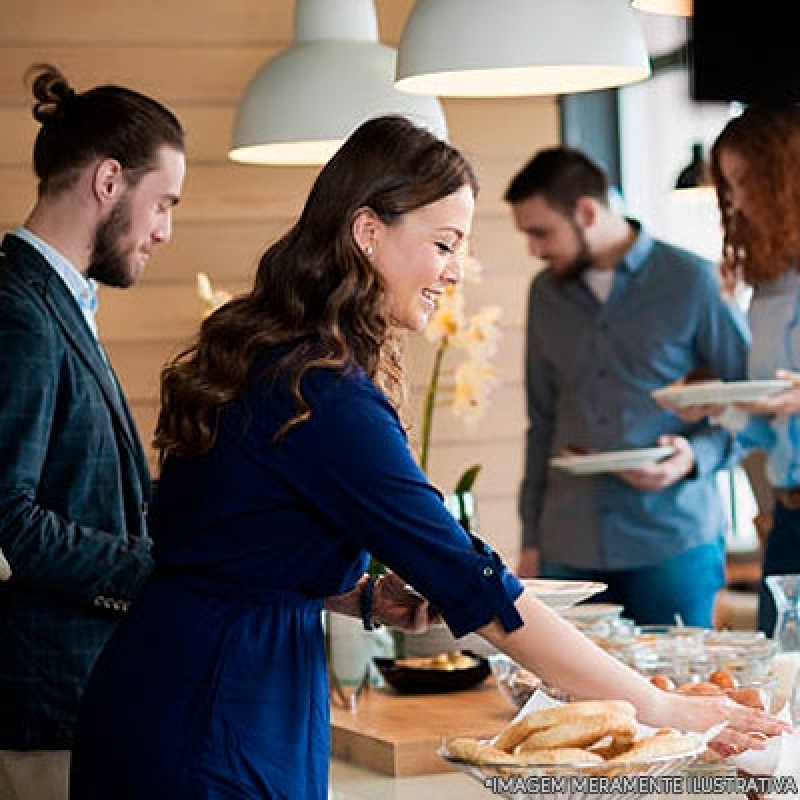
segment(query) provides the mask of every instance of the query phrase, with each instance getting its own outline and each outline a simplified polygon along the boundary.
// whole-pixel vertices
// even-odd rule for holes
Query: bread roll
[[[447,742],[447,751],[455,758],[475,765],[494,765],[515,764],[519,761],[508,753],[484,742],[469,738],[455,738]]]
[[[672,730],[661,730],[650,736],[636,741],[628,751],[611,759],[609,763],[629,763],[649,761],[663,757],[676,756],[690,753],[696,750],[698,746],[697,739]]]
[[[495,747],[504,751],[511,752],[523,741],[534,733],[565,722],[574,721],[576,718],[595,715],[613,711],[635,718],[635,707],[627,701],[577,701],[554,707],[531,712],[502,730],[494,742]]]
[[[569,765],[591,765],[604,763],[603,756],[585,749],[564,747],[537,750],[519,755],[519,763],[532,766]]]
[[[518,745],[517,752],[530,752],[537,749],[567,747],[584,748],[592,745],[609,736],[615,739],[632,741],[636,737],[637,729],[635,719],[627,714],[612,710],[599,714],[584,716],[576,715],[559,724],[532,733]]]

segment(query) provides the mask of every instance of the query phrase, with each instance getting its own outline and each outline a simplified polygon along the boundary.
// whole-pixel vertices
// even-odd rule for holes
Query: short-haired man
[[[526,236],[531,255],[544,261],[546,268],[533,279],[529,296],[526,349],[526,391],[529,422],[520,506],[523,534],[520,575],[603,581],[609,590],[597,598],[624,605],[626,615],[641,623],[673,623],[678,615],[688,625],[711,626],[714,597],[724,582],[724,537],[726,522],[715,472],[734,457],[730,434],[705,422],[690,425],[657,405],[650,392],[700,369],[727,380],[744,378],[749,336],[743,314],[722,297],[714,264],[698,255],[649,236],[638,223],[616,212],[610,205],[606,172],[583,153],[566,146],[541,150],[512,180],[506,193],[517,228]],[[660,462],[621,472],[575,476],[549,465],[550,459],[568,450],[605,452],[649,447],[669,444],[674,453]]]

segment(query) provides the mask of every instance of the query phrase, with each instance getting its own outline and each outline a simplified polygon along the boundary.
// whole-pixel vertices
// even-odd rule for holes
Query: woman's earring
[[[364,249],[364,253],[367,258],[371,258],[373,254],[373,246],[371,245],[366,245]]]

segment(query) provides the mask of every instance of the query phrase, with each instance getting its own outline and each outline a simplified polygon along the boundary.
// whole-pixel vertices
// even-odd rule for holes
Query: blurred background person
[[[728,122],[714,142],[710,154],[710,171],[717,193],[724,233],[722,271],[731,287],[742,282],[753,290],[748,310],[752,341],[748,363],[748,377],[753,379],[782,378],[791,381],[792,387],[758,403],[738,404],[751,417],[736,437],[744,455],[757,448],[766,451],[766,474],[774,495],[772,526],[766,537],[757,627],[771,636],[775,623],[775,606],[763,578],[773,574],[800,573],[800,271],[800,108],[788,104],[783,106],[751,106]]]
[[[622,604],[626,614],[640,624],[672,624],[678,616],[685,624],[710,627],[715,596],[724,583],[726,519],[716,479],[717,472],[732,455],[732,436],[702,420],[689,424],[656,404],[650,392],[698,370],[728,380],[744,377],[749,333],[742,313],[722,297],[715,265],[703,257],[649,236],[638,223],[610,207],[608,179],[603,169],[582,152],[563,146],[540,151],[512,180],[505,194],[518,229],[526,238],[530,254],[546,264],[531,284],[528,308],[525,371],[528,418],[524,477],[518,502],[523,528],[519,575],[603,581],[609,588],[593,600]],[[548,465],[551,458],[567,451],[600,452],[657,446],[672,445],[674,454],[655,464],[610,474],[572,475]]]

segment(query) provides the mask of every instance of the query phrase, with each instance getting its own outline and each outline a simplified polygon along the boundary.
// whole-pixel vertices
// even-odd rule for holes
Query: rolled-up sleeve
[[[522,592],[523,588],[517,577],[508,571],[498,555],[487,543],[475,537],[471,537],[476,558],[469,568],[475,570],[475,582],[478,588],[469,603],[460,606],[457,602],[444,616],[454,636],[461,636],[472,631],[496,618],[508,633],[522,626],[522,619],[514,604],[509,604],[509,600],[515,601]]]

